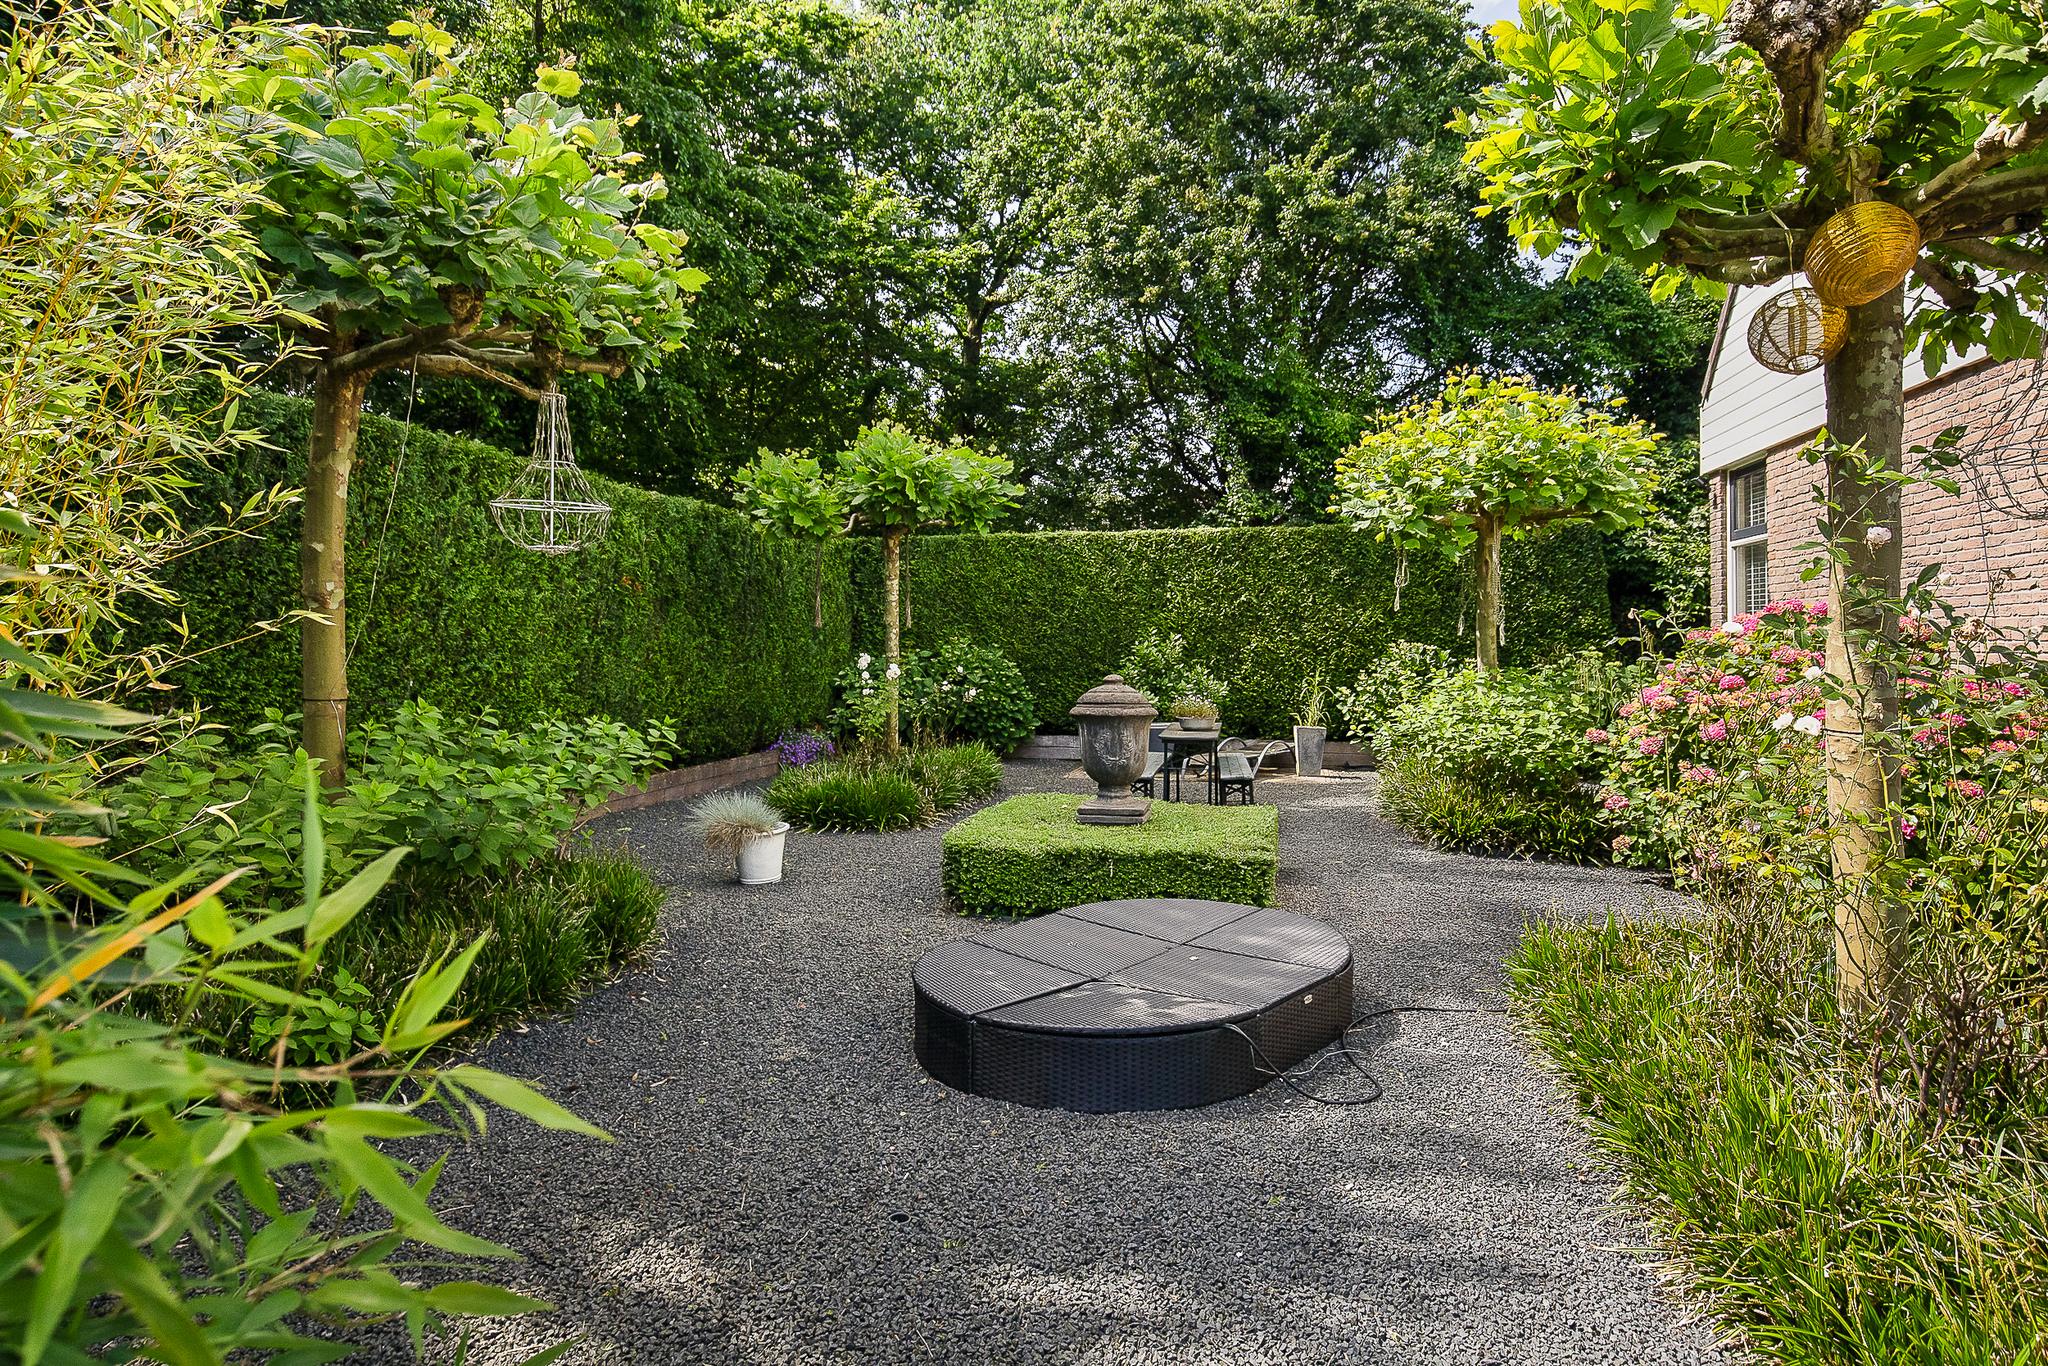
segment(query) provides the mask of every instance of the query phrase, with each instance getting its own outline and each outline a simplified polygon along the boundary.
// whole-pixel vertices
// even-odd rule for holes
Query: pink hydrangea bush
[[[1601,804],[1617,859],[1669,867],[1689,880],[1792,876],[1818,883],[1826,874],[1828,829],[1822,765],[1827,695],[1838,686],[1825,672],[1826,604],[1794,600],[1687,634],[1682,648],[1627,705],[1616,728],[1586,736],[1608,755]],[[1936,893],[1976,906],[1993,882],[2041,881],[2048,826],[2048,694],[2038,656],[1972,648],[1972,628],[1939,604],[1936,611],[1908,610],[1888,657],[1899,684],[1899,799],[1885,819],[1897,838],[1886,872],[1909,897]]]
[[[1653,680],[1621,708],[1620,724],[1610,733],[1588,734],[1608,755],[1602,798],[1617,860],[1668,867],[1694,877],[1732,867],[1808,865],[1824,818],[1815,796],[1819,791],[1818,743],[1810,733],[1823,702],[1816,672],[1823,661],[1818,635],[1827,618],[1826,604],[1790,601],[1686,634],[1679,655],[1659,665]]]

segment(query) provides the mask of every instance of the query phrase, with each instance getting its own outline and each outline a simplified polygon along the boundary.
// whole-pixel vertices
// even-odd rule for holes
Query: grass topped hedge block
[[[1265,906],[1275,903],[1278,859],[1278,811],[1270,806],[1220,807],[1154,802],[1151,818],[1140,826],[1086,826],[1074,820],[1082,795],[1039,793],[1018,796],[973,814],[946,834],[943,852],[943,883],[949,898],[965,912],[1030,915],[1101,900],[1148,897],[1187,897]]]

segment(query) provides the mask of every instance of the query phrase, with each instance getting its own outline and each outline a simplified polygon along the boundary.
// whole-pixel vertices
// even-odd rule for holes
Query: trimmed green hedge
[[[1141,826],[1089,826],[1074,820],[1083,796],[1055,793],[1020,795],[969,816],[945,835],[941,874],[946,894],[959,909],[976,913],[1030,915],[1097,901],[1149,897],[1189,897],[1264,906],[1273,905],[1277,892],[1278,809],[1265,806],[1225,807],[1155,802],[1150,819]]]
[[[1472,650],[1464,570],[1441,557],[1411,557],[1401,612],[1393,612],[1393,550],[1344,526],[917,536],[907,542],[908,645],[930,647],[960,635],[1001,649],[1018,663],[1038,702],[1041,728],[1072,728],[1065,713],[1077,697],[1120,664],[1135,641],[1153,628],[1182,634],[1194,661],[1211,667],[1229,686],[1224,720],[1231,731],[1283,736],[1292,724],[1304,681],[1321,670],[1326,686],[1346,686],[1395,639],[1434,642],[1462,655]],[[1529,662],[1610,637],[1606,562],[1597,532],[1562,527],[1550,535],[1510,544],[1504,557],[1509,662]],[[876,546],[864,542],[855,564],[857,638],[870,650],[879,642],[880,559]]]
[[[832,676],[851,654],[845,547],[836,547],[826,565],[824,629],[812,629],[813,553],[763,537],[734,511],[594,480],[615,511],[605,541],[589,550],[554,558],[520,550],[499,536],[486,505],[520,469],[520,459],[495,447],[414,426],[386,536],[382,531],[402,429],[398,422],[366,419],[351,484],[348,554],[352,714],[378,714],[416,696],[458,713],[490,708],[512,721],[548,712],[607,715],[630,722],[673,717],[687,760],[745,752],[826,714]],[[169,576],[199,647],[239,639],[254,622],[278,619],[297,605],[297,518],[274,523],[262,537],[227,541],[178,562]],[[270,706],[294,712],[299,690],[295,626],[200,656],[173,674],[182,701],[202,703],[215,720],[238,726]],[[243,418],[271,435],[277,450],[248,452],[236,465],[203,475],[192,496],[195,508],[240,502],[256,489],[302,483],[309,403],[265,394],[244,402]]]

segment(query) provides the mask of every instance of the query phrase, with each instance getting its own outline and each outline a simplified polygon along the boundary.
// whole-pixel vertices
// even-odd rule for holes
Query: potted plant
[[[1203,695],[1191,693],[1178,697],[1172,702],[1170,710],[1180,728],[1189,731],[1205,731],[1216,730],[1219,725],[1220,712],[1216,703]]]
[[[708,851],[734,858],[738,881],[743,885],[761,885],[782,880],[785,838],[790,826],[779,811],[757,793],[736,791],[711,794],[697,802],[691,809],[687,827],[702,838]]]
[[[1325,695],[1321,672],[1311,677],[1302,695],[1297,724],[1293,728],[1294,757],[1297,777],[1317,777],[1321,774],[1327,729],[1325,723]]]

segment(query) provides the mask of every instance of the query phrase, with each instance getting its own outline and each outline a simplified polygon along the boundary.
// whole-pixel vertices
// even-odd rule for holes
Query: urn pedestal
[[[1134,825],[1143,823],[1150,815],[1151,799],[1133,796],[1130,786],[1145,773],[1149,748],[1150,724],[1158,715],[1151,703],[1114,673],[1082,696],[1069,713],[1078,723],[1083,769],[1097,785],[1097,796],[1081,805],[1075,819],[1083,824]]]

